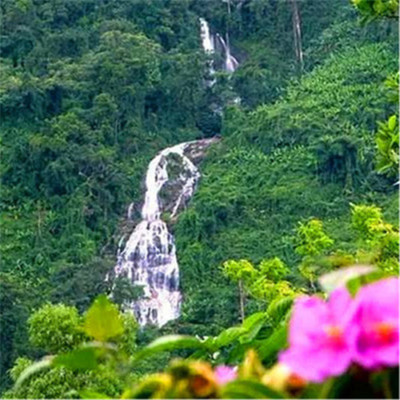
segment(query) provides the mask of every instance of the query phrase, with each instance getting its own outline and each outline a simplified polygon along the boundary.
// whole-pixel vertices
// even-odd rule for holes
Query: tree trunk
[[[239,287],[239,293],[240,311],[240,316],[241,322],[243,322],[245,318],[245,308],[244,310],[245,304],[245,294],[243,285],[243,281],[240,279],[238,283]]]
[[[300,69],[301,71],[303,68],[303,55],[301,37],[301,26],[300,15],[297,0],[291,0],[292,16],[293,29],[294,41],[294,45],[297,62],[299,63]]]

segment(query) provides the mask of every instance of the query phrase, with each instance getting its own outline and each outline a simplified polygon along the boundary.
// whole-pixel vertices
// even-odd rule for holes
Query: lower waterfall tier
[[[166,223],[161,218],[162,213],[168,210],[172,219],[185,206],[194,193],[200,174],[195,164],[204,154],[204,149],[219,139],[213,138],[193,142],[183,143],[163,150],[150,162],[146,176],[146,187],[145,200],[142,210],[142,220],[135,228],[128,240],[123,251],[119,254],[117,264],[114,270],[116,277],[121,276],[127,277],[133,285],[143,287],[143,297],[136,302],[125,304],[125,308],[133,311],[140,325],[153,324],[159,326],[179,317],[181,304],[181,294],[179,290],[179,267],[177,259],[174,238],[169,231]],[[163,204],[161,193],[168,186],[173,204]]]

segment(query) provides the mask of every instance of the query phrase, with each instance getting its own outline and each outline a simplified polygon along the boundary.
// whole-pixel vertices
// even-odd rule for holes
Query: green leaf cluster
[[[10,372],[11,377],[15,383],[14,388],[4,394],[8,398],[78,398],[81,390],[86,389],[113,397],[122,391],[125,377],[120,374],[118,366],[136,351],[136,332],[138,328],[137,323],[131,315],[122,313],[104,296],[100,296],[95,301],[84,316],[80,316],[75,308],[66,306],[62,304],[54,305],[47,304],[32,314],[29,320],[30,339],[32,344],[52,354],[36,362],[26,358],[18,358]],[[111,354],[118,354],[118,358],[112,358]],[[90,343],[91,338],[96,341]]]

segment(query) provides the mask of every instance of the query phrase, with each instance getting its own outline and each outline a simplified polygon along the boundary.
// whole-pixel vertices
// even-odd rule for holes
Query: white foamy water
[[[201,18],[200,19],[200,26],[201,30],[200,34],[201,34],[202,45],[205,52],[212,53],[214,52],[214,39],[210,32],[209,24],[208,23],[205,19]]]
[[[232,73],[238,68],[239,64],[239,63],[235,57],[231,54],[231,51],[228,38],[226,42],[221,35],[217,34],[217,37],[223,48],[225,53],[225,59],[224,68],[227,72]]]
[[[219,43],[221,49],[224,57],[224,61],[223,68],[226,72],[232,73],[238,68],[239,64],[238,60],[232,55],[231,50],[229,43],[229,37],[227,32],[226,36],[226,40],[218,33],[214,36],[211,32],[208,22],[204,18],[200,18],[200,34],[201,38],[202,46],[206,54],[212,55],[215,51],[215,45]],[[215,74],[214,66],[212,61],[208,62],[210,74],[211,75]],[[210,87],[216,82],[213,79],[209,84]]]
[[[153,324],[161,326],[171,320],[178,318],[180,314],[181,296],[179,289],[179,268],[177,260],[174,239],[168,229],[167,225],[161,218],[160,191],[169,178],[167,168],[169,162],[168,157],[173,154],[181,159],[181,171],[178,179],[179,183],[175,202],[172,209],[171,217],[175,217],[178,211],[190,198],[194,191],[200,175],[196,167],[189,158],[184,155],[185,148],[193,141],[166,148],[150,161],[146,175],[146,191],[144,204],[142,210],[142,221],[137,225],[119,256],[115,271],[116,276],[125,275],[133,284],[142,286],[144,290],[144,298],[124,306],[134,311],[140,325]]]

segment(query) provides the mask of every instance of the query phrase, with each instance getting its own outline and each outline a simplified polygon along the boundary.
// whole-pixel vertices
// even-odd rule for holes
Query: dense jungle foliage
[[[384,276],[398,272],[397,259],[398,74],[397,1],[370,0],[304,0],[213,0],[2,0],[0,7],[0,102],[2,155],[1,159],[0,390],[6,397],[33,398],[93,398],[94,394],[81,392],[88,387],[112,397],[120,396],[128,378],[131,382],[168,364],[171,349],[143,362],[121,378],[115,364],[136,354],[153,339],[167,333],[207,336],[211,338],[203,358],[219,351],[222,363],[242,363],[246,351],[266,338],[276,346],[258,348],[263,366],[269,366],[286,339],[272,335],[286,315],[296,294],[318,292],[318,276],[345,265],[360,263],[377,265]],[[200,168],[202,177],[194,197],[171,228],[176,240],[183,298],[182,316],[161,329],[138,329],[135,321],[98,294],[110,294],[111,282],[104,279],[115,264],[118,242],[129,204],[143,202],[143,179],[148,163],[158,151],[172,144],[218,135],[222,139],[210,148]],[[68,370],[75,361],[60,360],[62,368],[44,372],[24,387],[10,389],[25,368],[44,355],[77,351],[79,363],[95,365],[95,354],[82,347],[90,338],[119,347],[117,359],[105,355],[99,372]],[[229,34],[232,50],[241,65],[233,74],[217,70],[214,85],[208,85],[210,56],[201,49],[199,17],[205,18],[216,33]],[[94,314],[108,312],[117,327],[102,336],[91,325],[88,308],[97,299],[90,309]],[[223,331],[240,323],[242,327],[229,341]],[[133,292],[127,287],[113,300],[119,303]],[[293,16],[300,15],[300,37]],[[187,356],[187,349],[171,353]],[[283,297],[289,301],[273,308]],[[93,326],[102,329],[94,317]],[[193,338],[187,347],[197,346]]]

